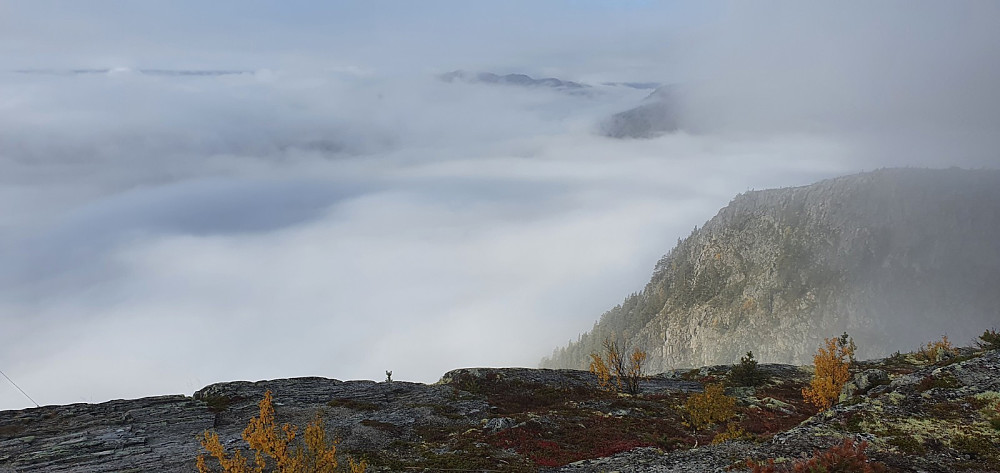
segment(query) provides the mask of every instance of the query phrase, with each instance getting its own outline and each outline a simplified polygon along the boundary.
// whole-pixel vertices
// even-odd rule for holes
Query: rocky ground
[[[207,428],[216,431],[229,448],[247,448],[239,436],[266,390],[273,391],[278,421],[303,426],[319,414],[329,434],[339,439],[338,453],[368,460],[370,471],[442,471],[691,472],[745,470],[747,459],[788,461],[840,443],[845,437],[868,442],[868,457],[898,471],[1000,471],[1000,351],[966,350],[934,362],[920,361],[912,354],[859,363],[854,367],[855,381],[844,391],[842,402],[819,414],[802,399],[801,389],[811,377],[809,369],[785,365],[760,365],[769,381],[757,388],[729,387],[726,392],[738,400],[732,426],[745,432],[740,439],[713,444],[711,440],[730,426],[719,425],[693,432],[683,408],[686,399],[712,382],[727,382],[728,365],[654,375],[642,382],[640,395],[629,396],[601,390],[591,373],[569,370],[499,369],[461,369],[447,373],[437,385],[402,382],[342,381],[320,378],[221,383],[205,387],[192,397],[171,396],[0,412],[0,472],[193,472],[199,437]]]

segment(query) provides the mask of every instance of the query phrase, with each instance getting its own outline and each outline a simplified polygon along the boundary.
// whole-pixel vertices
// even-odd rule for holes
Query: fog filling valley
[[[315,2],[37,2],[0,5],[0,249],[0,368],[42,405],[191,392],[213,382],[309,376],[379,380],[391,369],[394,379],[433,382],[450,369],[474,366],[536,366],[540,358],[591,326],[599,315],[645,284],[658,258],[742,191],[808,184],[822,179],[886,166],[997,168],[1000,158],[1000,3],[885,2],[821,7],[796,3],[494,2],[369,2],[355,6],[325,6]],[[614,139],[598,133],[608,116],[641,105],[652,90],[623,84],[647,82],[677,86],[681,130],[651,139]],[[460,70],[557,78],[590,86],[580,89],[440,80],[440,74]],[[0,410],[32,405],[8,383],[0,383]]]

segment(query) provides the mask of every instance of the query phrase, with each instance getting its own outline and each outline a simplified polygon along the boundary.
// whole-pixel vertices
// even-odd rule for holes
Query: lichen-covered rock
[[[191,472],[199,450],[198,437],[208,428],[218,433],[227,449],[247,448],[239,436],[266,390],[273,391],[277,422],[303,426],[319,414],[330,437],[340,439],[338,454],[367,458],[372,472],[421,470],[623,472],[675,472],[740,471],[748,459],[797,458],[841,443],[845,437],[867,442],[869,457],[902,472],[1000,471],[1000,352],[962,349],[955,358],[936,364],[904,357],[861,362],[852,381],[857,387],[854,398],[815,415],[800,393],[811,377],[809,370],[787,365],[759,365],[770,381],[753,389],[731,389],[728,394],[737,398],[734,418],[698,431],[691,430],[685,401],[707,385],[726,379],[730,365],[658,374],[642,381],[637,397],[600,389],[593,374],[584,371],[481,368],[453,370],[434,386],[397,381],[390,383],[309,378],[215,384],[198,391],[194,397],[169,396],[0,412],[0,472]],[[740,431],[733,440],[715,444],[719,434]]]
[[[839,401],[844,402],[857,395],[866,393],[877,386],[888,384],[890,380],[888,373],[880,369],[868,369],[856,374],[850,381],[844,385],[839,396]]]
[[[484,429],[494,434],[507,429],[514,427],[515,424],[514,420],[508,417],[501,417],[499,418],[494,418],[487,420],[484,426]]]
[[[1000,419],[996,411],[1000,406],[1000,351],[966,354],[969,359],[943,366],[918,367],[911,375],[901,375],[889,384],[877,384],[883,378],[878,372],[864,375],[882,390],[875,396],[876,389],[868,388],[869,396],[859,392],[860,402],[837,405],[762,443],[740,441],[667,452],[650,449],[638,449],[599,459],[573,463],[557,470],[561,472],[661,472],[684,473],[733,471],[746,472],[746,460],[797,459],[839,444],[846,438],[868,443],[867,455],[873,461],[882,462],[894,471],[915,472],[1000,472],[1000,431],[990,425],[990,419]],[[951,377],[957,380],[921,391],[920,381],[908,380],[947,379]],[[887,360],[869,362],[869,365],[888,364]]]

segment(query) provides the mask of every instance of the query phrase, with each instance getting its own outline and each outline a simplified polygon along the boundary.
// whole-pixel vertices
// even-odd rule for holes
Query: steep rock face
[[[585,368],[590,352],[597,351],[605,336],[623,337],[630,345],[644,348],[650,355],[649,366],[653,373],[673,368],[735,362],[750,349],[763,361],[806,364],[823,338],[847,331],[855,337],[861,357],[883,356],[896,350],[910,350],[945,333],[962,343],[984,329],[1000,324],[1000,200],[1000,171],[889,169],[838,178],[803,187],[749,192],[738,196],[716,216],[685,239],[658,262],[648,286],[602,316],[595,328],[542,362],[545,367]]]

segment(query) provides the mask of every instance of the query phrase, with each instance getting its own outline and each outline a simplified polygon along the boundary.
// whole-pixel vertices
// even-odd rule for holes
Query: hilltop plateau
[[[853,381],[843,390],[840,403],[821,413],[804,401],[801,391],[811,378],[811,368],[772,364],[759,366],[762,382],[754,387],[739,386],[727,365],[662,373],[644,378],[635,396],[600,389],[594,375],[584,371],[512,368],[470,368],[451,371],[434,385],[404,382],[340,381],[323,377],[212,384],[190,396],[179,395],[0,412],[0,472],[193,472],[201,435],[207,430],[217,432],[227,449],[247,448],[240,435],[267,389],[273,392],[278,422],[303,426],[318,413],[329,436],[339,438],[338,455],[368,460],[368,471],[554,471],[577,472],[624,471],[698,472],[746,469],[747,460],[778,459],[785,462],[840,444],[845,438],[867,443],[867,457],[896,471],[1000,471],[1000,351],[968,348],[953,350],[933,361],[914,353],[853,364]],[[731,419],[693,429],[687,401],[719,382],[734,404]]]

